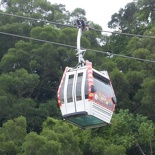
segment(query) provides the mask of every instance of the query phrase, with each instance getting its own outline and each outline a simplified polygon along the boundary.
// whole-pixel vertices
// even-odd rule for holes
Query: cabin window
[[[72,93],[73,86],[74,74],[70,75],[69,75],[67,89],[67,102],[73,102],[73,98]]]
[[[83,73],[78,73],[76,87],[76,100],[79,101],[77,100],[82,100],[81,92],[82,82],[83,77]]]
[[[101,92],[105,95],[109,97],[113,97],[113,93],[110,83],[103,82],[105,81],[103,79],[101,82],[101,80],[94,77],[94,87],[96,92]]]
[[[61,85],[60,92],[60,100],[63,105],[64,103],[64,89],[65,77]]]

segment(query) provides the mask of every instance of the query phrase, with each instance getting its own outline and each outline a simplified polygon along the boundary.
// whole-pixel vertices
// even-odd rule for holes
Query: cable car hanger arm
[[[76,54],[78,58],[78,63],[80,66],[84,66],[85,65],[85,61],[83,57],[85,53],[86,50],[81,50],[81,46],[80,42],[81,44],[81,39],[82,31],[87,30],[89,30],[89,28],[81,18],[76,21],[77,23],[76,24],[78,28],[77,43],[77,53]]]

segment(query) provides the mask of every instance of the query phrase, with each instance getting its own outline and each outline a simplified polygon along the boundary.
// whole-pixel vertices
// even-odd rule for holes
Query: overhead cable
[[[144,38],[155,39],[155,37],[153,36],[140,35],[136,34],[126,33],[115,31],[108,31],[100,30],[92,28],[90,29],[92,30],[100,32],[103,32],[115,34],[125,35],[130,36]]]
[[[112,56],[110,57],[115,56],[126,58],[137,60],[147,62],[155,63],[155,61],[153,60],[144,59],[135,57],[128,56],[124,55],[118,54],[107,52],[105,52],[97,50],[89,49],[85,49],[88,50],[93,51],[93,52],[105,54],[109,56],[109,57]]]
[[[39,22],[37,21],[42,22],[43,22],[52,24],[57,25],[68,27],[71,27],[76,28],[76,26],[71,25],[67,25],[60,23],[50,21],[46,20],[39,19],[35,18],[28,17],[26,16],[22,16],[16,15],[5,13],[0,12],[0,14],[4,15],[9,16],[20,18],[29,20],[33,20]]]
[[[59,43],[55,42],[53,42],[45,40],[35,38],[23,36],[9,33],[3,32],[0,31],[0,34],[2,34],[15,37],[27,39],[41,42],[53,44],[66,47],[75,48],[77,47],[75,46],[73,46]]]
[[[0,31],[0,34],[11,36],[20,38],[32,40],[46,43],[54,44],[54,45],[67,47],[77,49],[77,48],[76,46],[66,45],[68,44],[63,44],[55,42],[45,40],[29,37],[23,36],[9,33],[3,32]],[[151,63],[155,63],[155,61],[151,60],[138,58],[134,57],[127,56],[119,54],[115,54],[113,53],[107,52],[96,50],[84,48],[82,49],[88,50],[93,52],[105,54],[109,56],[116,56],[126,58],[137,60]]]
[[[71,27],[76,28],[76,26],[67,24],[68,25],[56,22],[54,22],[46,20],[38,19],[25,16],[22,16],[10,14],[6,13],[0,12],[0,14],[4,15],[9,16],[20,18],[26,19],[28,20],[41,21],[43,22],[52,24],[57,25],[68,27]],[[93,28],[90,28],[90,30],[94,30],[94,31],[107,33],[116,34],[129,36],[136,37],[144,38],[155,39],[155,38],[154,36],[140,35],[136,34],[126,33],[115,31],[111,31],[101,30]]]

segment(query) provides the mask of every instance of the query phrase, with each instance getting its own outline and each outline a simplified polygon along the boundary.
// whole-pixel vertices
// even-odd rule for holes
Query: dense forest
[[[155,4],[155,0],[135,0],[119,10],[111,16],[108,27],[120,33],[102,34],[102,27],[92,21],[88,21],[86,17],[86,11],[81,8],[76,8],[73,12],[69,12],[63,4],[52,4],[44,0],[2,0],[0,14],[0,107],[0,155],[151,155],[155,154],[155,88]],[[84,59],[91,61],[95,69],[108,71],[117,97],[118,103],[113,116],[111,125],[93,129],[83,130],[63,120],[57,102],[57,91],[64,70],[66,66],[73,67],[77,65],[76,49],[76,39],[78,30],[75,25],[75,21],[80,17],[93,29],[83,33],[81,43],[83,48],[87,49]]]

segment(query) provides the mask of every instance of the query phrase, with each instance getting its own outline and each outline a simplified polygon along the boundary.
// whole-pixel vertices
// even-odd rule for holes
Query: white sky
[[[120,8],[124,8],[126,4],[131,2],[134,0],[84,0],[86,1],[82,0],[47,0],[49,1],[53,4],[57,3],[58,4],[64,4],[66,6],[66,10],[67,10],[71,12],[72,11],[76,8],[81,8],[85,10],[86,12],[86,18],[91,21],[102,26],[103,30],[108,30],[108,26],[107,25],[108,23],[111,19],[111,17],[113,14],[118,12]]]

